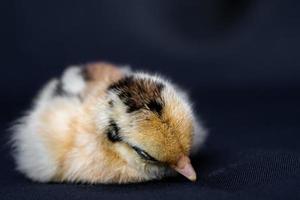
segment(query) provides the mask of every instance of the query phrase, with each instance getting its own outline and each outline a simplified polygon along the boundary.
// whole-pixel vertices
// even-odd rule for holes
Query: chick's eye
[[[141,149],[135,146],[131,147],[134,149],[139,156],[145,160],[157,162],[157,160],[148,154],[148,153]]]

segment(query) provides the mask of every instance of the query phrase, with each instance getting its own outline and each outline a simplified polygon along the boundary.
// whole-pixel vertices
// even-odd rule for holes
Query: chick
[[[133,72],[129,69],[115,66],[107,63],[94,63],[83,66],[68,67],[61,77],[51,80],[41,91],[35,101],[31,110],[17,122],[13,129],[12,139],[14,156],[17,170],[21,172],[34,181],[47,182],[118,183],[126,183],[146,181],[174,175],[176,171],[191,180],[196,181],[196,175],[188,155],[196,152],[203,143],[206,137],[206,131],[196,119],[186,94],[171,83],[156,75],[138,72]]]

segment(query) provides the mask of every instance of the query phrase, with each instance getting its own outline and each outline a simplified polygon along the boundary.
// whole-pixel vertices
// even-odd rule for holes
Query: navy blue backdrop
[[[300,2],[296,0],[247,0],[126,0],[89,0],[85,1],[73,0],[46,1],[32,0],[16,0],[5,2],[1,36],[0,87],[1,91],[0,138],[1,143],[0,152],[0,199],[107,199],[150,199],[154,198],[173,199],[300,199],[300,126],[299,122],[300,114]],[[162,73],[187,89],[195,103],[198,113],[204,120],[211,133],[204,150],[193,160],[200,179],[195,183],[191,183],[180,177],[173,178],[141,184],[123,185],[105,185],[41,184],[31,182],[13,170],[14,166],[9,154],[9,148],[5,144],[9,134],[6,130],[10,122],[22,113],[30,104],[32,98],[43,83],[51,77],[59,75],[65,66],[99,60],[111,61],[115,63],[132,65],[134,69],[141,69]]]

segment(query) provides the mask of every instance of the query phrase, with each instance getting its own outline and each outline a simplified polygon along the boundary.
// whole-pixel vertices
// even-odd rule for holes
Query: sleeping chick
[[[206,132],[196,119],[186,95],[171,83],[158,76],[145,73],[133,72],[125,68],[120,68],[108,63],[95,63],[77,67],[70,67],[63,73],[62,77],[51,80],[41,91],[35,101],[31,110],[17,122],[13,129],[13,154],[18,170],[34,181],[45,182],[53,181],[58,182],[115,183],[125,183],[147,181],[173,175],[178,172],[192,181],[196,180],[196,175],[188,155],[197,151],[205,139]]]

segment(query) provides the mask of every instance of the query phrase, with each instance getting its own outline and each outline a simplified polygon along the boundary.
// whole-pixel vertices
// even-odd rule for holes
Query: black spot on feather
[[[66,97],[70,97],[75,98],[73,97],[80,99],[78,100],[83,101],[82,96],[81,98],[80,94],[74,94],[64,89],[62,80],[60,79],[59,79],[54,90],[52,95],[54,96],[52,97],[59,97],[57,96]]]
[[[120,129],[114,120],[111,119],[109,122],[109,125],[106,132],[108,139],[112,142],[117,142],[122,141],[122,139],[119,134],[119,131]]]
[[[113,100],[110,100],[108,103],[111,108],[115,105],[114,104]]]
[[[154,81],[150,79],[144,78],[138,78],[131,76],[127,76],[115,83],[110,86],[107,90],[114,90],[118,93],[119,97],[122,101],[127,107],[127,112],[131,113],[132,112],[137,111],[141,109],[145,109],[149,108],[152,111],[160,115],[163,107],[163,100],[162,102],[161,92],[164,86],[162,83]]]
[[[91,79],[91,77],[89,76],[87,67],[85,67],[81,68],[81,72],[80,70],[81,75],[85,81],[90,81]]]
[[[59,79],[57,83],[56,87],[54,91],[53,96],[64,96],[68,95],[68,92],[65,90],[64,90],[62,81]]]
[[[147,105],[150,110],[157,113],[157,114],[161,115],[162,110],[163,106],[162,103],[155,100],[151,100]]]

